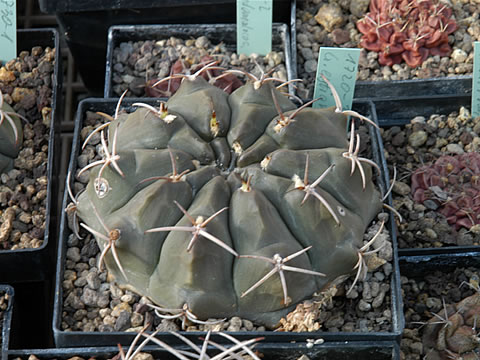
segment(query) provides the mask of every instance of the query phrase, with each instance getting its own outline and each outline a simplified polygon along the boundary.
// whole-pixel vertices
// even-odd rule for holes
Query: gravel
[[[312,98],[319,48],[323,46],[328,46],[352,48],[358,47],[362,35],[356,28],[356,23],[368,10],[369,1],[319,0],[307,0],[298,3],[296,16],[297,42],[297,70],[299,77],[305,81],[298,85],[298,95],[303,99]],[[448,0],[459,28],[449,37],[449,42],[453,50],[451,55],[446,57],[434,56],[429,58],[420,66],[416,68],[411,68],[404,63],[388,66],[379,66],[377,53],[363,49],[360,56],[357,80],[371,80],[376,81],[442,77],[462,75],[471,75],[473,68],[473,41],[480,41],[479,9],[477,0]],[[329,8],[335,8],[336,10],[324,12],[320,19],[316,15],[319,9],[328,5]],[[309,53],[310,49],[313,53],[314,59],[303,56]],[[328,26],[333,27],[327,31]]]
[[[30,52],[22,51],[17,58],[6,63],[0,70],[0,88],[3,93],[5,101],[12,106],[17,113],[27,118],[29,122],[23,124],[24,139],[19,155],[14,161],[14,169],[0,175],[0,249],[12,249],[37,248],[42,245],[44,236],[46,215],[48,145],[51,118],[52,88],[52,78],[54,67],[55,49],[35,47]]]

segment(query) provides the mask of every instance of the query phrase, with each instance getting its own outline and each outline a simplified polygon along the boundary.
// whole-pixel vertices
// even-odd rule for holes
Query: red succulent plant
[[[473,226],[480,224],[480,154],[472,152],[459,155],[447,155],[439,157],[433,164],[424,166],[416,170],[411,177],[411,188],[414,200],[419,203],[423,203],[428,200],[434,201],[438,207],[438,211],[446,217],[449,224],[454,225],[457,230],[462,227],[469,229]]]
[[[411,67],[416,67],[420,65],[431,55],[448,56],[452,50],[448,42],[448,35],[454,32],[457,28],[456,20],[452,18],[452,9],[437,0],[371,0],[369,10],[365,17],[357,22],[357,28],[363,34],[360,44],[365,49],[379,53],[378,60],[380,64],[389,66],[401,63],[403,59]]]

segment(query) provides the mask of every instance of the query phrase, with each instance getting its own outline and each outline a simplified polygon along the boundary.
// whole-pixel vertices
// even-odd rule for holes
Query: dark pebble
[[[117,319],[114,327],[115,331],[123,331],[127,329],[131,326],[131,319],[130,314],[129,312],[124,310],[125,311],[122,311]]]
[[[102,332],[113,332],[114,330],[114,328],[110,325],[105,324],[101,324],[100,326],[99,324],[99,331]]]
[[[427,208],[431,210],[435,210],[438,209],[438,204],[433,200],[428,199],[424,201],[423,205]]]

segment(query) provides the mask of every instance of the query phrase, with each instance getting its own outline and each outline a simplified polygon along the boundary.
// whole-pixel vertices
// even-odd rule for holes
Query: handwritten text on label
[[[325,76],[333,85],[338,93],[344,110],[351,110],[355,85],[360,49],[335,48],[321,47],[320,49],[316,80],[315,83],[314,98],[320,98],[312,106],[316,108],[320,108],[334,106],[335,102],[332,94],[328,86],[322,78],[321,74]]]
[[[253,53],[261,55],[265,55],[271,51],[272,35],[272,18],[273,0],[237,0],[237,53],[249,55]]]
[[[0,0],[0,61],[5,62],[10,60],[16,57],[16,5],[15,0]]]

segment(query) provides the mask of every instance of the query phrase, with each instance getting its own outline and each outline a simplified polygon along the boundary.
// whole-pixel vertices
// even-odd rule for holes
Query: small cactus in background
[[[357,28],[363,35],[360,44],[365,49],[379,53],[378,61],[382,65],[389,65],[398,64],[404,61],[411,67],[416,67],[420,65],[430,56],[438,55],[443,56],[449,56],[452,50],[448,42],[448,35],[454,32],[458,26],[452,17],[452,9],[443,2],[436,0],[371,0],[369,10],[365,17],[357,22]]]
[[[203,65],[215,62],[213,58],[207,55],[201,59],[201,64],[195,64],[191,65],[184,60],[179,59],[171,66],[170,73],[173,76],[163,79],[152,79],[147,82],[145,88],[146,95],[150,97],[164,97],[169,98],[177,91],[181,83],[183,75],[189,75],[202,69]],[[238,79],[234,74],[224,73],[218,68],[211,68],[201,72],[201,76],[205,78],[210,83],[221,89],[229,94],[244,84],[242,81]]]
[[[418,169],[412,174],[411,181],[411,188],[414,200],[420,203],[423,203],[428,200],[439,206],[437,211],[445,216],[449,224],[454,225],[457,230],[463,227],[469,229],[480,224],[480,154],[472,152],[457,155],[444,155],[437,159],[433,164],[424,166]]]
[[[23,133],[20,115],[16,114],[15,112],[4,100],[2,92],[0,90],[0,173],[10,170],[13,166],[13,161],[18,155],[23,139]]]
[[[424,324],[424,329],[422,339],[425,355],[424,359],[429,360],[440,360],[455,359],[474,360],[479,358],[480,354],[480,291],[477,284],[477,292],[456,304],[450,305],[444,304],[442,311],[438,314],[434,314],[430,321]]]
[[[273,327],[294,306],[337,279],[356,272],[355,282],[364,272],[364,256],[370,243],[364,246],[363,237],[366,228],[382,207],[382,200],[372,181],[372,167],[377,167],[372,161],[358,156],[359,138],[352,123],[350,141],[346,138],[347,115],[359,115],[351,111],[342,111],[337,95],[337,107],[325,109],[298,108],[272,85],[273,78],[249,76],[248,83],[229,95],[203,78],[201,69],[193,75],[185,75],[176,93],[158,109],[139,102],[137,110],[129,114],[120,110],[120,102],[111,120],[94,131],[100,133],[103,156],[78,172],[90,171],[90,180],[85,191],[77,196],[74,207],[82,221],[81,226],[95,236],[101,250],[99,268],[106,264],[110,275],[119,283],[149,298],[159,306],[156,310],[195,320],[200,319],[239,316]]]

